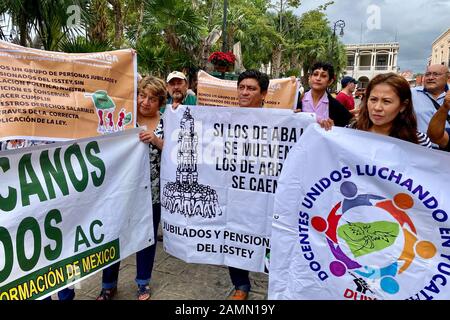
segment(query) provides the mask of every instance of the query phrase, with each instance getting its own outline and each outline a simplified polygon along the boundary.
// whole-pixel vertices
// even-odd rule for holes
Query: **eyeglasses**
[[[432,76],[436,78],[437,77],[439,77],[447,73],[428,72],[427,72],[423,75],[426,77],[430,77]]]

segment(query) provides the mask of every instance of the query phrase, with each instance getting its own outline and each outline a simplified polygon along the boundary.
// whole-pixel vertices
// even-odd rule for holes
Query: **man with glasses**
[[[417,87],[412,89],[412,95],[413,105],[416,113],[418,125],[418,130],[422,132],[427,132],[428,126],[431,119],[438,109],[443,105],[445,96],[449,88],[448,83],[450,76],[448,68],[446,66],[439,64],[435,64],[427,67],[423,82],[423,87]],[[446,128],[450,128],[450,121],[447,121]]]

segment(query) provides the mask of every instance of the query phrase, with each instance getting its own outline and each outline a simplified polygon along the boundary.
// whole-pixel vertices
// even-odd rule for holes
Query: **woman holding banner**
[[[316,114],[317,121],[320,125],[328,130],[333,125],[341,127],[348,125],[353,116],[347,109],[328,92],[328,87],[330,87],[334,81],[335,77],[334,67],[330,63],[318,62],[311,67],[310,74],[308,79],[311,90],[305,93],[302,99],[299,99],[296,112],[308,112]]]
[[[431,148],[431,142],[427,135],[417,130],[417,122],[413,107],[410,87],[407,81],[402,77],[393,73],[379,74],[370,81],[366,90],[366,94],[361,104],[358,120],[348,127],[389,136]]]
[[[160,107],[165,105],[167,93],[165,84],[162,80],[151,76],[142,79],[139,83],[138,88],[137,111],[137,120],[138,126],[145,126],[148,128],[141,132],[139,136],[141,141],[149,145],[151,180],[151,186],[153,209],[154,244],[136,253],[136,262],[137,274],[135,280],[138,286],[137,297],[138,300],[150,300],[150,289],[149,285],[151,277],[156,250],[157,232],[161,216],[160,197],[160,172],[161,150],[163,146],[163,124],[160,111]],[[117,291],[117,283],[119,272],[120,262],[119,262],[103,270],[102,289],[96,300],[111,300]]]

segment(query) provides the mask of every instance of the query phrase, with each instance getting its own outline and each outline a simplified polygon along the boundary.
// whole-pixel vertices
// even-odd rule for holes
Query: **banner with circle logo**
[[[450,154],[430,149],[397,139],[345,128],[334,128],[328,132],[315,125],[309,127],[299,141],[292,149],[282,171],[275,197],[269,286],[269,299],[332,299],[355,300],[398,299],[427,300],[450,298],[450,291],[445,286],[450,277],[450,224],[448,220],[450,209],[447,190],[450,177]]]

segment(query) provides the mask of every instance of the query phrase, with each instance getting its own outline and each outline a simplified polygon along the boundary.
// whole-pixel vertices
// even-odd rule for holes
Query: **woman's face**
[[[327,87],[331,85],[333,81],[330,77],[329,73],[321,68],[313,71],[311,75],[309,77],[309,83],[311,88],[319,92],[324,92],[327,88]]]
[[[139,92],[137,100],[138,111],[142,116],[147,117],[151,117],[156,115],[159,110],[160,106],[160,99],[159,97],[154,95],[149,88],[146,88]]]
[[[391,86],[387,84],[379,84],[374,86],[369,95],[367,102],[369,117],[373,124],[373,129],[384,129],[388,132],[391,128],[394,120],[400,112],[404,112],[405,106],[401,106],[400,98]]]

